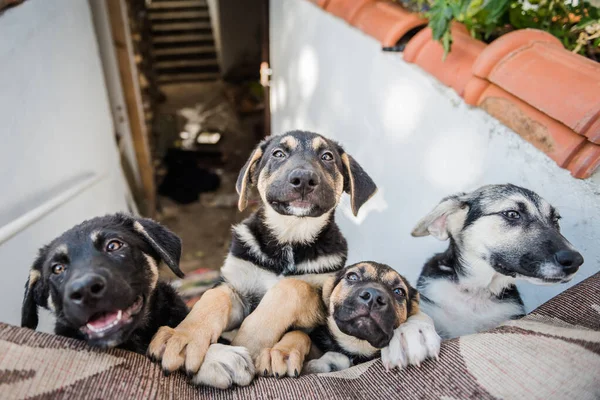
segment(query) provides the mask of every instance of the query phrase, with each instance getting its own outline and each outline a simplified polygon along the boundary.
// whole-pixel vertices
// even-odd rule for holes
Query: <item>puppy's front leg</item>
[[[148,349],[149,357],[156,360],[162,360],[162,368],[167,374],[185,366],[188,376],[197,373],[211,344],[216,342],[223,331],[236,327],[243,318],[243,307],[238,295],[225,283],[215,288],[207,291],[194,306],[186,318],[175,329],[165,326],[160,328],[152,340]]]
[[[418,311],[412,315],[401,325],[395,329],[392,339],[387,347],[382,349],[381,353],[383,365],[387,369],[392,369],[396,367],[402,368],[411,365],[419,365],[428,358],[437,358],[440,350],[441,338],[436,332],[433,320],[426,314],[421,311]]]
[[[325,321],[325,312],[321,297],[315,288],[306,282],[296,279],[286,278],[275,285],[267,292],[255,310],[245,319],[231,345],[246,347],[255,361],[263,349],[272,348],[291,327],[300,328],[312,328]]]

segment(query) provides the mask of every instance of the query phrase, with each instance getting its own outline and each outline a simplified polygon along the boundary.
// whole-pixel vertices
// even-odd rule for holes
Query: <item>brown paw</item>
[[[294,349],[289,351],[285,349],[268,348],[262,350],[256,361],[256,373],[261,376],[272,376],[279,378],[286,376],[293,377],[299,377],[304,361],[304,356],[298,350]]]
[[[148,355],[152,360],[161,361],[162,368],[165,373],[171,373],[183,367],[188,375],[194,374],[198,372],[211,343],[210,336],[202,331],[178,328],[161,327],[152,340],[148,349]]]

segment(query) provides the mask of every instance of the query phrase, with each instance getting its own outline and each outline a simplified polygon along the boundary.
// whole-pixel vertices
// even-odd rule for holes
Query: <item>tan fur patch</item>
[[[277,172],[272,175],[267,175],[267,171],[263,169],[260,173],[258,179],[257,185],[257,189],[262,200],[264,204],[267,204],[266,196],[267,188],[274,182],[277,177]]]
[[[348,156],[345,152],[341,157],[342,161],[343,164],[346,169],[349,179],[351,206],[353,213],[355,216],[358,214],[358,210],[356,207],[354,196],[355,192],[355,184],[351,169],[350,161]]]
[[[363,275],[365,279],[371,280],[374,281],[378,280],[378,273],[376,267],[371,264],[367,263],[361,263],[356,266],[356,269],[364,269]]]
[[[248,168],[245,170],[240,189],[238,195],[239,193],[238,207],[241,212],[246,208],[251,176],[253,175],[256,164],[258,160],[262,157],[263,153],[261,149],[257,148],[253,153],[250,160],[248,162]]]
[[[259,356],[261,349],[272,348],[281,338],[284,333],[292,327],[301,328],[313,328],[325,321],[325,312],[323,308],[321,298],[317,290],[306,282],[291,278],[286,278],[275,285],[266,293],[256,309],[244,320],[232,345],[246,347],[254,359]]]
[[[41,274],[40,271],[36,270],[30,270],[29,277],[29,282],[28,286],[29,290],[31,290],[35,283],[41,278]]]
[[[63,255],[66,256],[68,255],[68,248],[66,244],[62,244],[62,245],[57,246],[55,250],[54,251],[53,256]]]
[[[149,270],[150,268],[151,280],[150,287],[151,291],[155,289],[158,282],[159,276],[159,271],[158,266],[156,262],[152,257],[147,254],[144,254],[144,258],[145,257],[148,264]]]
[[[308,335],[301,331],[290,331],[283,336],[280,341],[271,348],[267,348],[262,350],[256,362],[256,367],[258,375],[282,377],[285,376],[298,377],[303,367],[305,357],[308,355],[311,349],[311,341]]]
[[[93,243],[97,243],[96,242],[100,233],[100,231],[93,231],[90,235],[90,237]]]
[[[299,143],[297,139],[295,137],[291,136],[285,136],[285,137],[281,139],[280,144],[285,145],[291,150],[295,150],[298,147]]]
[[[355,337],[345,334],[341,331],[335,322],[334,318],[331,315],[327,320],[327,324],[338,345],[339,345],[345,350],[351,353],[369,357],[378,352],[378,349],[371,345],[368,341],[359,339]]]
[[[53,302],[51,294],[50,293],[47,299],[47,304],[48,308],[50,311],[55,312],[56,310],[56,308],[54,302]]]
[[[327,144],[325,140],[323,138],[319,137],[316,137],[312,139],[312,147],[315,151],[320,149],[321,148],[326,146]]]
[[[334,187],[336,195],[336,205],[338,204],[342,195],[344,191],[344,181],[343,176],[336,168],[336,171],[334,179]]]

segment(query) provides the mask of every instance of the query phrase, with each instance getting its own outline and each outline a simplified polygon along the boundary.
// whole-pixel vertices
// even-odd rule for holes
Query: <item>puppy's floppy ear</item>
[[[365,202],[369,200],[377,191],[377,187],[373,181],[356,160],[342,150],[341,153],[341,157],[344,168],[344,191],[350,195],[352,211],[355,216],[357,215],[359,210]]]
[[[154,250],[174,273],[181,278],[185,276],[179,267],[179,263],[181,255],[182,243],[179,237],[169,230],[155,221],[148,219],[134,219],[133,225],[133,229],[144,238],[144,239]]]
[[[420,306],[419,308],[420,300],[420,295],[418,291],[414,288],[405,280],[406,285],[408,290],[407,299],[407,318],[420,312]]]
[[[322,299],[326,309],[329,309],[330,298],[334,288],[340,280],[340,276],[343,270],[342,270],[336,274],[330,277],[325,281],[322,290]]]
[[[28,279],[25,285],[25,290],[21,313],[21,326],[33,329],[36,329],[38,324],[38,306],[45,306],[41,301],[44,284],[43,281],[42,270],[42,266],[47,256],[47,247],[41,248],[37,258],[30,270]]]
[[[420,220],[410,234],[415,237],[419,237],[426,236],[430,234],[440,240],[447,240],[449,237],[448,222],[448,218],[455,213],[465,208],[466,204],[466,193],[459,193],[459,194],[448,197],[442,200],[433,210]]]
[[[246,207],[250,188],[252,184],[252,178],[255,172],[258,163],[262,157],[266,147],[270,141],[271,137],[269,137],[261,142],[254,150],[249,158],[239,173],[236,183],[236,190],[239,195],[238,208],[242,212]]]

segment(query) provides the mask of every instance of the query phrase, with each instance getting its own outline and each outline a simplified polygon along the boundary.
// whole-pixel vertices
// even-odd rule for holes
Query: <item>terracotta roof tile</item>
[[[586,136],[590,140],[600,144],[600,64],[581,56],[565,50],[559,40],[548,33],[530,29],[512,32],[491,43],[478,59],[473,69],[474,73],[481,78],[485,78],[551,117],[563,123],[577,133]]]
[[[401,38],[413,29],[427,24],[427,20],[418,16],[417,14],[412,13],[393,3],[385,1],[376,1],[367,3],[359,9],[355,16],[350,23],[369,35],[377,39],[384,47],[395,46]]]
[[[329,12],[345,20],[349,23],[354,19],[362,7],[364,7],[368,3],[376,1],[374,0],[329,0],[325,8]]]
[[[418,33],[414,38],[410,40],[404,52],[404,60],[418,65],[423,69],[428,72],[447,85],[452,87],[459,95],[463,95],[466,84],[472,77],[472,67],[474,62],[486,47],[484,43],[473,38],[466,33],[466,28],[458,23],[452,26],[453,41],[452,50],[447,56],[445,60],[443,60],[444,51],[442,45],[438,42],[433,40],[431,28],[427,28]]]
[[[484,90],[476,102],[478,106],[499,120],[553,159],[559,166],[564,167],[570,162],[575,155],[587,142],[585,138],[577,134],[564,125],[500,88],[490,83]]]

